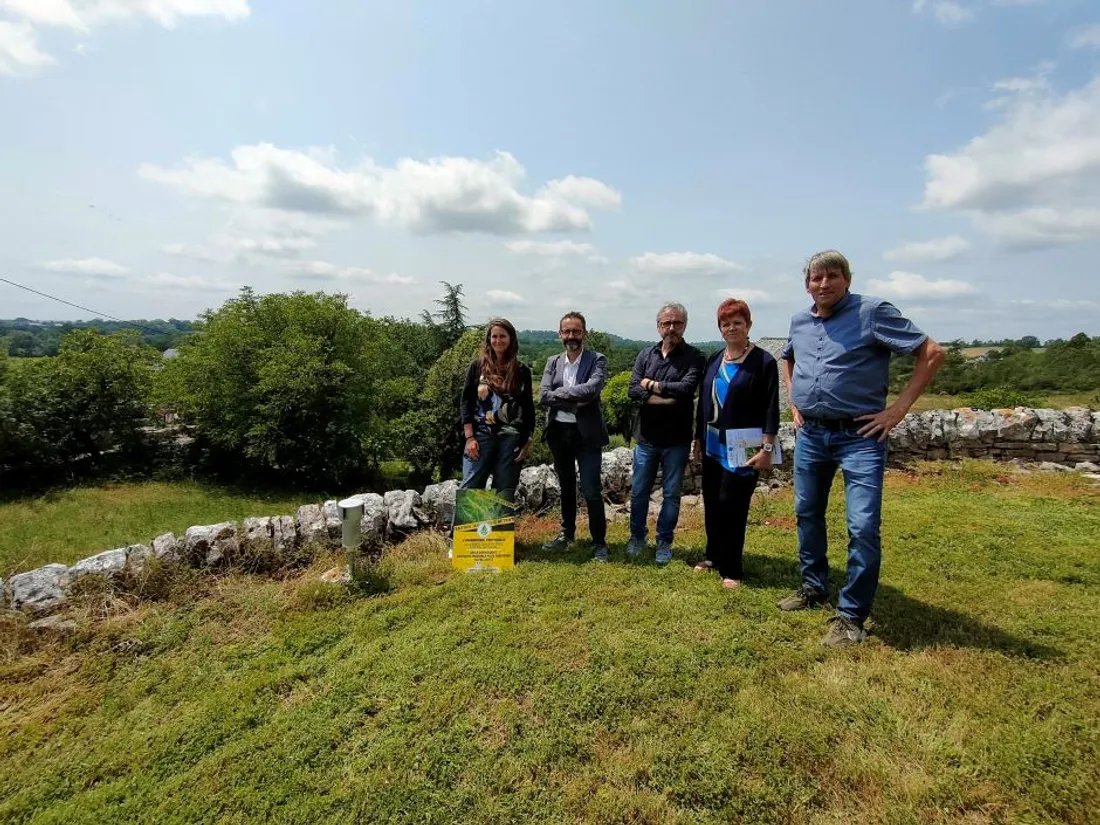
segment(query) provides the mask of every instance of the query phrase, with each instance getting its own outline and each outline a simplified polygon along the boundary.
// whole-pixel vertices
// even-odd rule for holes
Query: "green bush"
[[[0,465],[45,474],[58,467],[71,471],[77,460],[94,465],[109,453],[117,464],[143,452],[147,439],[142,428],[150,422],[150,401],[154,367],[160,362],[159,354],[131,331],[105,335],[89,330],[79,330],[63,337],[57,357],[35,360],[14,370],[0,370]]]
[[[631,376],[631,371],[624,371],[614,376],[607,382],[601,395],[601,402],[608,425],[609,432],[614,435],[621,435],[628,445],[632,435],[633,422],[635,411],[635,404],[628,396],[629,383]]]
[[[239,296],[203,316],[198,332],[187,341],[159,378],[158,396],[162,402],[174,404],[199,437],[214,448],[224,464],[234,470],[296,486],[348,485],[364,477],[372,462],[363,444],[369,433],[375,401],[375,366],[368,357],[379,331],[378,324],[347,305],[347,296],[300,292],[257,296],[246,287]]]
[[[1038,398],[1023,391],[1003,386],[981,389],[964,396],[965,403],[972,408],[977,409],[989,410],[1002,408],[1029,407],[1033,408],[1039,406],[1041,402]]]

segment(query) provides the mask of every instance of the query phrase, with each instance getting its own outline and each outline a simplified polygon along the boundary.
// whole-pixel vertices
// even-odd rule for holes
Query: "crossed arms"
[[[570,387],[562,386],[554,389],[553,385],[557,366],[557,359],[566,357],[559,355],[548,360],[540,384],[540,406],[569,411],[574,411],[579,407],[598,401],[606,380],[606,356],[597,353],[588,380]]]

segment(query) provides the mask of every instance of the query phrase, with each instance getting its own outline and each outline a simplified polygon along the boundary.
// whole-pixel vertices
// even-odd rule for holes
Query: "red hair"
[[[744,318],[747,324],[752,325],[751,312],[747,303],[742,300],[733,298],[729,298],[722,302],[717,309],[717,319],[719,324],[735,316],[740,315]]]

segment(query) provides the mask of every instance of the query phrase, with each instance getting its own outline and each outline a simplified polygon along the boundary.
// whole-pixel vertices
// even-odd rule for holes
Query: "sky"
[[[0,277],[120,318],[194,318],[250,285],[259,293],[299,290],[347,293],[353,306],[380,316],[416,316],[441,293],[440,280],[463,285],[472,322],[504,315],[520,328],[554,329],[563,312],[580,309],[594,328],[653,340],[657,308],[671,300],[687,305],[690,340],[716,339],[715,308],[730,295],[750,303],[754,337],[785,335],[791,314],[808,305],[801,266],[816,250],[839,248],[853,264],[853,290],[888,298],[937,340],[1100,334],[1100,279],[1090,272],[1100,254],[1100,3],[1090,0],[533,0],[0,0]],[[63,320],[96,317],[0,282],[0,316]]]

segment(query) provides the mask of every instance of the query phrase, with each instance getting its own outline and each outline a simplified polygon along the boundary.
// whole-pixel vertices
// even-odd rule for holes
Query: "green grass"
[[[590,547],[553,558],[534,548],[556,528],[553,517],[523,520],[517,533],[526,557],[514,571],[488,579],[451,574],[440,538],[420,535],[389,552],[379,571],[391,590],[381,597],[353,598],[317,579],[326,561],[300,576],[279,581],[241,576],[193,582],[172,598],[96,619],[78,610],[79,630],[67,641],[34,640],[12,620],[0,630],[0,821],[6,823],[505,823],[1091,823],[1100,804],[1100,546],[1100,487],[1065,475],[1017,475],[991,464],[972,462],[890,474],[885,502],[883,575],[871,639],[857,650],[825,651],[823,612],[781,615],[773,604],[798,582],[789,492],[758,500],[750,516],[746,586],[731,593],[689,567],[702,554],[699,510],[685,506],[675,562],[666,570],[622,559],[623,523],[613,524],[613,562],[585,564]],[[829,521],[834,549],[844,540],[842,496],[836,495]]]
[[[260,515],[292,515],[298,506],[311,500],[303,496],[293,498],[245,493],[191,482],[171,483],[147,483],[73,488],[39,497],[0,503],[0,577],[53,562],[70,564],[93,553],[135,543],[147,543],[156,536],[169,531],[181,534],[187,527]]]
[[[1073,406],[1082,406],[1094,409],[1100,408],[1100,388],[1079,392],[1046,394],[1040,393],[1027,393],[1038,399],[1040,408],[1063,409]],[[938,409],[952,409],[968,405],[964,396],[926,393],[917,400],[911,409],[912,413]],[[897,396],[891,395],[888,400],[893,401]]]

